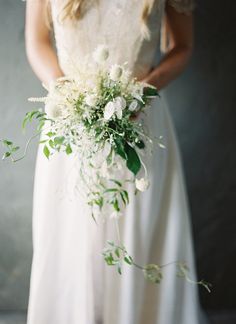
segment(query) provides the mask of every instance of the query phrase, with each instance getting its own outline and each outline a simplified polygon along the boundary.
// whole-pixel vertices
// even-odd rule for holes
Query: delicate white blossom
[[[45,111],[49,118],[55,119],[62,116],[62,110],[60,106],[52,102],[47,102],[45,105]]]
[[[109,51],[107,46],[105,45],[99,45],[94,52],[93,55],[94,60],[98,63],[102,63],[106,61],[108,59],[109,55]]]
[[[116,114],[118,119],[121,119],[122,117],[122,112],[124,108],[125,110],[126,105],[126,101],[123,97],[119,96],[120,97],[116,97],[114,100]]]
[[[85,98],[85,103],[89,106],[94,107],[96,105],[97,101],[97,99],[95,95],[87,95]]]
[[[117,81],[121,78],[123,70],[122,67],[116,64],[112,65],[112,66],[110,70],[110,76],[111,80],[116,81]]]
[[[122,111],[125,109],[126,105],[126,101],[123,97],[119,96],[114,99],[114,100],[107,103],[104,110],[104,119],[107,120],[111,119],[111,118],[115,113],[117,117],[119,119],[123,118],[122,117]]]
[[[114,102],[111,101],[107,103],[104,109],[104,118],[105,120],[109,120],[113,115],[115,111],[115,106]]]
[[[141,179],[136,179],[135,182],[136,187],[139,191],[143,192],[147,190],[149,187],[150,183],[148,179],[144,178],[139,178]]]
[[[129,106],[129,110],[133,112],[134,111],[138,108],[138,104],[137,100],[133,100],[130,104]]]

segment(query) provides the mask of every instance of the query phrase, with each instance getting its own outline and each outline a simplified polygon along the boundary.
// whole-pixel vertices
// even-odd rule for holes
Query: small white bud
[[[85,102],[88,106],[92,107],[96,105],[97,99],[95,95],[87,95],[85,98]]]
[[[94,52],[93,55],[94,60],[98,63],[102,63],[106,61],[108,59],[109,55],[109,51],[107,46],[103,45],[99,45]]]
[[[112,66],[110,70],[110,76],[111,80],[116,81],[117,81],[121,78],[123,70],[122,67],[116,64],[112,65]]]
[[[137,100],[133,100],[130,104],[129,106],[129,110],[133,112],[134,111],[138,108],[138,104]]]
[[[136,187],[139,191],[143,192],[147,190],[148,189],[150,184],[149,180],[144,178],[139,178],[141,179],[136,179],[135,182]]]

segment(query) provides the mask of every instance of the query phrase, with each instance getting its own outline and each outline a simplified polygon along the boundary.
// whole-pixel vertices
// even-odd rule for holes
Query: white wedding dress
[[[87,206],[74,191],[78,169],[74,168],[76,156],[69,157],[62,153],[55,155],[48,161],[44,156],[40,145],[38,152],[35,177],[33,219],[33,245],[34,251],[32,264],[27,324],[203,324],[198,298],[197,287],[176,276],[176,268],[172,264],[163,270],[164,278],[159,286],[145,280],[141,271],[128,265],[124,266],[122,275],[117,274],[116,269],[106,265],[101,254],[107,239],[116,240],[114,224],[112,220],[96,225],[91,217],[87,216]],[[174,261],[185,260],[190,268],[190,277],[195,280],[195,270],[188,205],[178,146],[171,119],[163,97],[154,100],[144,121],[153,137],[163,136],[164,149],[155,144],[153,154],[146,159],[152,184],[146,192],[135,196],[130,193],[130,203],[124,215],[120,220],[121,237],[128,251],[137,263],[143,265],[149,263],[165,264]],[[135,76],[141,77],[146,75],[154,63],[154,56],[159,43],[162,18],[164,14],[165,0],[155,0],[148,22],[151,34],[149,42],[141,37],[140,19],[142,8],[142,0],[114,0],[86,1],[85,13],[81,19],[74,24],[68,22],[61,25],[58,15],[65,0],[51,0],[52,14],[57,51],[60,64],[65,74],[70,74],[73,63],[82,64],[85,57],[91,54],[98,44],[108,44],[110,51],[108,63],[122,63],[126,61]],[[192,0],[167,0],[177,11],[188,12],[193,8]]]

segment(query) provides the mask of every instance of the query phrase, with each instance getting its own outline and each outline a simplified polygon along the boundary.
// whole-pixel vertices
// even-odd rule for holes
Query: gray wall
[[[0,160],[0,309],[25,309],[28,296],[30,269],[32,250],[31,223],[31,209],[34,167],[35,156],[36,152],[36,145],[34,145],[27,158],[23,161],[14,165],[6,161],[4,163]],[[35,96],[41,93],[41,87],[31,71],[26,60],[24,46],[24,13],[25,3],[19,0],[0,0],[0,99],[0,138],[9,138],[23,146],[30,132],[23,136],[21,130],[21,122],[26,112],[34,108],[26,99],[30,96]]]
[[[236,286],[235,278],[236,264],[234,257],[236,246],[235,234],[236,228],[234,201],[236,200],[235,183],[236,173],[234,169],[236,156],[234,147],[235,135],[235,121],[236,113],[234,107],[236,93],[234,89],[235,65],[236,50],[233,46],[233,34],[236,28],[233,18],[236,11],[235,1],[229,1],[223,8],[221,0],[199,0],[196,12],[196,50],[188,70],[166,90],[171,112],[175,122],[181,148],[192,212],[193,228],[199,277],[203,277],[214,284],[213,293],[210,295],[201,289],[201,299],[205,308],[225,309],[236,308],[235,290]],[[27,306],[32,250],[31,223],[31,208],[36,145],[34,144],[27,158],[16,165],[5,162],[0,164],[0,309],[23,309]],[[22,145],[26,142],[21,133],[20,124],[25,112],[33,108],[32,104],[27,103],[28,96],[37,96],[42,92],[41,87],[31,71],[26,60],[24,48],[24,3],[19,0],[0,0],[0,99],[0,137],[10,138]]]
[[[235,206],[236,198],[236,152],[235,148],[236,140],[236,66],[235,62],[236,54],[235,40],[236,36],[236,2],[229,0],[225,2],[218,0],[197,0],[198,5],[195,18],[196,22],[195,33],[195,50],[190,67],[178,80],[171,85],[167,91],[170,107],[175,123],[181,147],[191,207],[199,276],[205,278],[213,284],[213,291],[210,295],[201,289],[201,298],[204,306],[209,309],[236,309],[236,280],[235,276],[236,270],[236,210]]]

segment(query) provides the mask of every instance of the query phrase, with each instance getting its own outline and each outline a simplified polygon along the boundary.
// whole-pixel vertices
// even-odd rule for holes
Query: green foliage
[[[152,87],[144,87],[143,91],[143,95],[146,97],[155,97],[159,96],[158,90],[156,88]]]
[[[113,141],[115,141],[116,147],[115,146],[116,153],[120,155],[122,158],[126,160],[126,164],[129,170],[135,175],[138,173],[141,167],[141,164],[140,159],[135,149],[132,147],[120,137],[118,137]]]
[[[155,264],[147,264],[144,268],[143,270],[144,276],[147,280],[153,283],[159,284],[161,282],[163,275],[162,277],[162,272],[160,266],[159,266]]]
[[[30,121],[31,123],[33,119],[36,119],[38,122],[38,130],[41,130],[44,124],[45,120],[47,120],[46,115],[46,113],[42,112],[41,109],[37,109],[39,110],[34,110],[26,113],[26,114],[23,120],[22,127],[24,131],[26,127],[26,126]]]
[[[128,254],[124,246],[121,246],[116,244],[112,241],[107,241],[107,245],[109,245],[103,250],[102,254],[107,265],[111,266],[115,266],[119,274],[122,274],[122,266],[124,262],[128,264],[128,265],[132,265],[133,264],[133,260],[131,256],[129,255]]]
[[[176,263],[177,267],[177,276],[183,278],[188,282],[192,284],[197,284],[204,287],[210,294],[211,290],[212,284],[204,280],[196,281],[192,280],[189,276],[189,269],[185,262],[178,262]]]
[[[125,150],[127,158],[126,159],[126,164],[129,170],[135,175],[138,173],[141,167],[141,164],[140,159],[137,153],[133,147],[131,147],[127,142],[125,145]]]
[[[14,160],[13,156],[15,152],[19,150],[19,146],[15,146],[13,142],[5,139],[4,140],[0,140],[1,141],[3,146],[5,147],[7,151],[3,154],[2,159],[3,160],[8,159],[6,158],[11,158],[13,162]]]
[[[43,149],[43,152],[47,159],[49,159],[50,153],[50,152],[48,148],[46,144]]]

